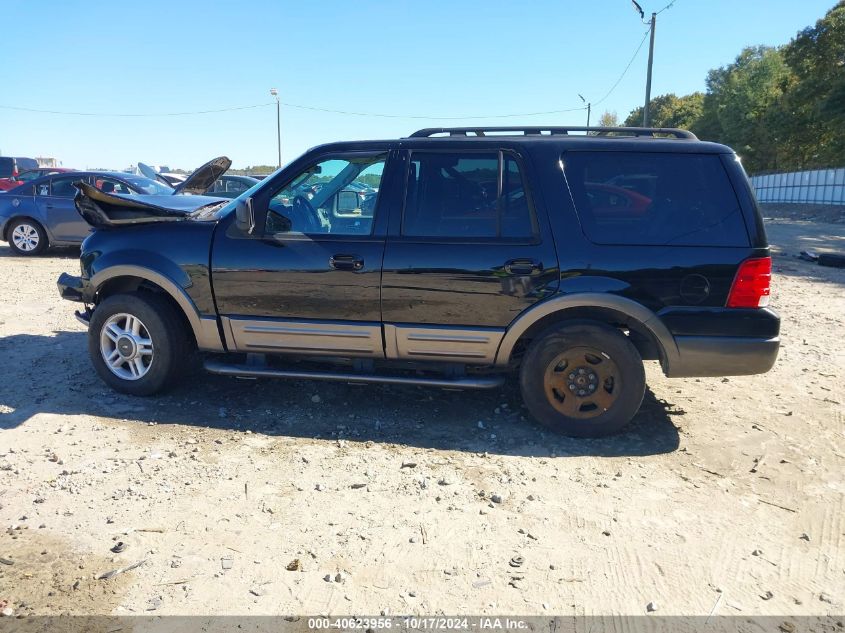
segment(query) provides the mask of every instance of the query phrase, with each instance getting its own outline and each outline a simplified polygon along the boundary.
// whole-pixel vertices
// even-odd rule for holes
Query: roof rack
[[[615,127],[593,127],[571,126],[557,127],[539,126],[537,127],[467,127],[445,128],[427,128],[416,131],[409,138],[431,137],[438,134],[446,134],[450,136],[468,136],[483,137],[490,133],[505,133],[512,132],[527,136],[542,135],[567,135],[571,132],[593,133],[594,136],[622,136],[645,137],[665,136],[677,139],[698,139],[691,131],[674,128]]]

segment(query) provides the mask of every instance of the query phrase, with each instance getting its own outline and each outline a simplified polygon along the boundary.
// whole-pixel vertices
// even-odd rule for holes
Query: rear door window
[[[719,155],[602,151],[570,151],[562,156],[566,180],[585,234],[593,243],[613,245],[748,246],[749,241],[740,206]]]
[[[77,190],[73,183],[80,180],[80,176],[78,176],[55,178],[51,180],[51,188],[50,195],[55,197],[72,198],[76,195]]]
[[[517,161],[507,153],[494,151],[488,153],[466,152],[413,152],[408,177],[402,229],[402,235],[408,237],[482,240],[494,240],[503,238],[530,239],[536,234],[536,226],[524,180]]]

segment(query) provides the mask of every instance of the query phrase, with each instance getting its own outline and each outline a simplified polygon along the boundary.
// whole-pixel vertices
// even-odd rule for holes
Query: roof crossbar
[[[430,137],[440,134],[445,134],[449,136],[469,136],[482,137],[490,133],[500,134],[505,133],[514,133],[528,136],[535,135],[567,135],[571,132],[591,133],[596,136],[668,137],[678,139],[698,139],[691,131],[675,128],[612,127],[556,126],[527,126],[525,127],[465,127],[443,128],[427,128],[416,131],[408,138],[417,138]]]

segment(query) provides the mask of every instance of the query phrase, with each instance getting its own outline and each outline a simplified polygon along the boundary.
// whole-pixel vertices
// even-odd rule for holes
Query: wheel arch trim
[[[665,371],[679,360],[679,350],[672,334],[655,313],[639,303],[621,296],[604,293],[574,293],[566,295],[554,297],[532,307],[520,314],[508,327],[497,351],[495,364],[500,367],[508,365],[517,342],[531,327],[545,317],[574,308],[600,308],[612,310],[623,314],[638,322],[654,339],[660,348],[661,362]]]
[[[151,282],[164,290],[177,304],[185,316],[194,335],[199,349],[209,351],[225,351],[221,340],[216,318],[203,317],[199,312],[196,306],[184,289],[171,279],[156,271],[142,266],[127,264],[117,264],[104,269],[93,275],[90,281],[92,287],[98,292],[107,281],[123,277],[135,277]]]

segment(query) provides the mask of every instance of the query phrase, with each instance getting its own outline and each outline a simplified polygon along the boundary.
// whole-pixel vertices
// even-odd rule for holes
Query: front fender
[[[96,293],[110,280],[122,277],[131,277],[143,279],[161,288],[174,300],[185,316],[193,333],[199,349],[206,351],[225,351],[220,335],[216,317],[203,316],[185,290],[184,282],[191,282],[180,268],[176,267],[183,275],[176,275],[177,279],[145,266],[129,263],[122,263],[108,266],[101,269],[90,277],[90,287],[92,292]],[[93,296],[89,299],[93,303]]]

